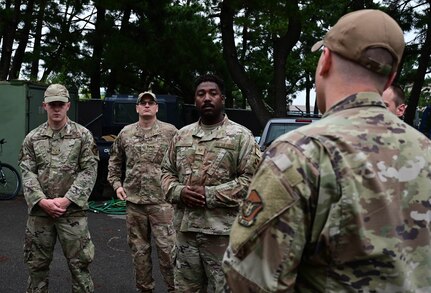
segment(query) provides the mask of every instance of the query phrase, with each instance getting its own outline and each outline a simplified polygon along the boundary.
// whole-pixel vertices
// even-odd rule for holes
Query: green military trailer
[[[1,119],[0,126],[0,140],[4,139],[6,143],[2,145],[0,156],[0,161],[9,164],[19,171],[18,164],[19,152],[24,138],[30,131],[47,120],[46,113],[42,106],[45,91],[48,85],[29,81],[16,80],[14,81],[0,81],[0,115]],[[73,91],[69,91],[71,96],[71,107],[68,114],[71,120],[75,120],[77,115],[76,103],[78,96]]]

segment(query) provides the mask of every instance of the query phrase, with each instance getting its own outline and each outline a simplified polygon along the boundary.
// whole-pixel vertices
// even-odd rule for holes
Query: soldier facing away
[[[224,88],[223,81],[214,74],[200,76],[195,83],[195,104],[200,114],[200,121],[181,128],[172,141],[162,163],[162,188],[167,197],[171,202],[176,204],[175,219],[175,226],[177,230],[175,276],[175,288],[177,292],[199,292],[205,288],[210,292],[221,292],[225,281],[221,266],[222,257],[228,243],[230,228],[235,217],[238,212],[238,205],[245,197],[249,183],[260,158],[260,151],[251,132],[246,128],[229,120],[223,112],[225,98],[223,94]]]
[[[160,164],[171,140],[177,130],[173,125],[158,120],[156,116],[158,111],[157,96],[151,92],[145,92],[138,95],[136,110],[139,116],[139,121],[123,128],[120,132],[113,144],[108,165],[108,180],[113,187],[118,198],[126,201],[126,221],[128,232],[128,241],[132,254],[135,271],[136,287],[140,292],[152,292],[155,285],[152,275],[151,248],[151,234],[154,238],[157,248],[161,271],[169,292],[174,292],[173,261],[174,255],[175,231],[173,225],[174,210],[171,204],[166,202],[161,190],[160,181],[161,172]],[[122,167],[125,163],[125,178],[122,182]]]
[[[323,48],[316,70],[316,91],[319,110],[324,114],[321,120],[279,137],[266,152],[250,187],[248,196],[232,228],[230,243],[222,263],[232,292],[431,292],[431,281],[429,264],[431,259],[430,233],[431,197],[431,142],[423,135],[399,119],[385,108],[381,95],[393,80],[404,49],[403,31],[389,15],[377,10],[361,10],[346,15],[339,20],[313,49]]]
[[[34,292],[48,292],[49,277],[49,267],[53,257],[53,253],[57,237],[61,245],[72,276],[72,292],[93,292],[94,288],[88,267],[94,257],[94,246],[90,237],[86,212],[88,208],[88,200],[97,177],[98,153],[93,137],[89,130],[68,119],[67,114],[70,107],[69,94],[66,88],[59,84],[52,84],[45,90],[43,106],[47,113],[48,118],[46,122],[30,132],[25,138],[20,153],[20,166],[22,174],[24,195],[28,206],[28,217],[25,234],[24,255],[29,271],[27,293]]]

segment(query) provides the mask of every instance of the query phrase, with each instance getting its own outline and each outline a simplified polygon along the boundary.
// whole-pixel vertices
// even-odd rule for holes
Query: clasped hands
[[[181,191],[180,198],[183,203],[187,206],[190,207],[204,207],[206,204],[205,187],[203,186],[190,186],[186,185]]]
[[[70,204],[70,200],[64,197],[58,197],[60,198],[47,199],[43,199],[38,202],[38,205],[49,215],[53,218],[57,218],[61,216],[66,212],[67,208]]]

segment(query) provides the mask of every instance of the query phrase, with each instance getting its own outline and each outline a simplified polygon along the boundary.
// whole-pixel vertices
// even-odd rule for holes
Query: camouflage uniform
[[[431,164],[431,143],[427,138],[400,120],[386,109],[380,96],[374,93],[361,93],[347,97],[335,105],[325,114],[322,120],[282,136],[268,149],[252,183],[248,195],[232,228],[231,240],[223,261],[223,268],[227,274],[228,282],[233,292],[431,292],[430,264]]]
[[[72,276],[72,292],[94,292],[93,283],[88,268],[94,257],[94,246],[90,237],[86,212],[88,208],[88,200],[95,182],[97,174],[98,152],[91,133],[87,129],[76,123],[69,120],[59,133],[54,133],[47,123],[42,124],[27,135],[23,143],[20,155],[20,164],[23,180],[24,194],[28,207],[29,216],[27,223],[24,247],[24,256],[29,269],[29,279],[27,292],[48,292],[48,284],[49,266],[52,260],[54,247],[58,236]],[[38,202],[45,198],[57,198],[64,197],[68,198],[71,202],[65,213],[61,217],[54,219],[47,214],[39,207]]]
[[[230,228],[238,212],[238,204],[245,197],[248,186],[260,159],[260,151],[250,131],[242,126],[231,121],[226,116],[217,128],[210,131],[203,129],[199,122],[187,126],[181,129],[173,140],[162,164],[162,188],[170,201],[177,204],[175,214],[175,226],[177,233],[175,279],[176,291],[181,292],[198,292],[207,275],[209,281],[208,288],[209,292],[220,290],[220,286],[224,283],[224,277],[221,268],[221,260],[228,243]],[[194,185],[205,186],[206,200],[206,208],[188,208],[180,200],[181,190],[187,185]]]
[[[128,231],[128,240],[132,253],[135,270],[137,288],[143,291],[151,291],[155,285],[152,275],[151,250],[151,240],[150,231],[153,235],[157,246],[161,271],[169,291],[174,291],[173,264],[175,236],[175,231],[173,227],[173,219],[174,213],[172,205],[166,202],[160,188],[160,164],[171,140],[177,130],[173,125],[157,120],[150,130],[145,130],[139,126],[138,122],[127,126],[120,132],[112,147],[108,169],[108,180],[116,190],[122,185],[127,195],[127,216],[126,220]],[[122,167],[125,161],[126,173],[123,184],[121,181]]]

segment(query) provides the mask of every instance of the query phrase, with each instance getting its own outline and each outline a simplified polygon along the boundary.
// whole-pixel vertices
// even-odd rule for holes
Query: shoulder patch
[[[240,213],[238,219],[239,224],[243,226],[248,227],[252,226],[255,222],[256,221],[256,217],[262,210],[264,205],[262,201],[262,199],[258,192],[254,189],[249,194],[242,204],[241,207]]]
[[[281,213],[293,205],[298,201],[299,195],[293,190],[294,189],[281,178],[284,176],[271,160],[266,160],[258,170],[253,179],[249,189],[249,193],[246,198],[242,203],[237,218],[232,225],[230,237],[230,243],[232,251],[235,255],[241,251],[243,247],[247,247],[247,243],[252,242],[260,233],[265,227],[269,223]],[[291,167],[286,170],[294,169]]]

